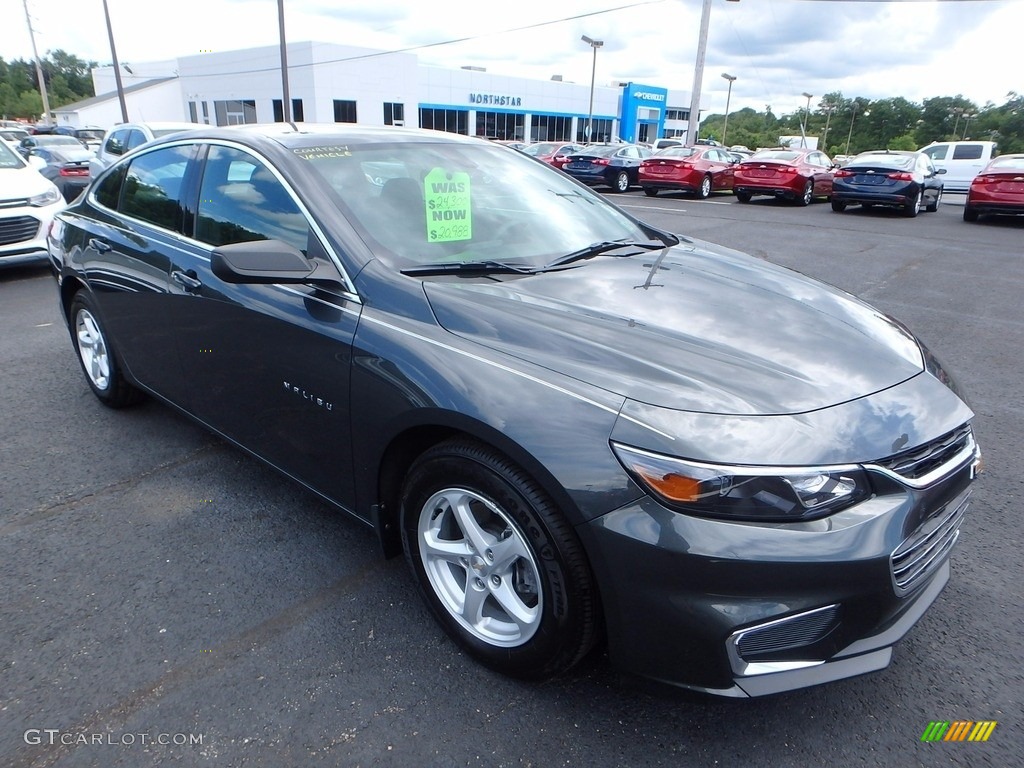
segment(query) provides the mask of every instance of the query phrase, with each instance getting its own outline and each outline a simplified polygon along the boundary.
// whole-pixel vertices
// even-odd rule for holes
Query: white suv
[[[126,123],[115,126],[108,134],[94,157],[90,162],[90,178],[95,179],[100,172],[126,153],[148,142],[166,135],[182,131],[195,129],[202,126],[189,122],[150,122],[146,123]]]
[[[952,141],[950,142],[935,142],[918,150],[931,158],[935,167],[947,169],[943,183],[945,192],[967,192],[973,179],[987,165],[990,160],[998,155],[998,145],[991,141]]]

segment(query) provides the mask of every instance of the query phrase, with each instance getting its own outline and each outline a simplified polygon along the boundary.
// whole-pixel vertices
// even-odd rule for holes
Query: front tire
[[[103,404],[113,408],[120,408],[132,405],[142,399],[142,392],[126,381],[121,372],[116,353],[102,325],[92,297],[83,290],[74,295],[70,308],[70,331],[80,364],[87,381],[94,394]]]
[[[525,679],[545,679],[564,672],[581,660],[596,642],[599,627],[596,588],[581,544],[572,528],[537,483],[501,454],[472,440],[456,438],[432,447],[413,463],[403,487],[401,513],[404,551],[425,599],[440,624],[454,641],[485,665],[501,673]]]
[[[612,191],[618,193],[623,193],[628,191],[630,185],[628,173],[625,171],[619,171],[615,177],[612,185]]]

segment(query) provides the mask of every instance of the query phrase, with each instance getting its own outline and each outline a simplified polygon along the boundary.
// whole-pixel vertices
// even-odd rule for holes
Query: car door
[[[352,342],[362,307],[336,261],[330,257],[317,226],[291,190],[265,159],[230,143],[211,143],[207,148],[192,217],[192,238],[200,247],[195,253],[176,249],[171,258],[172,322],[183,369],[190,385],[190,411],[214,429],[308,485],[347,506],[353,506],[349,405],[349,382]],[[211,271],[211,254],[217,246],[257,240],[279,240],[328,266],[339,279],[332,286],[234,284],[221,280]]]
[[[187,245],[181,235],[181,194],[194,150],[190,145],[163,148],[139,156],[104,175],[87,202],[93,211],[92,216],[69,218],[73,229],[83,228],[76,248],[68,248],[78,269],[84,273],[110,335],[124,366],[134,379],[177,405],[186,406],[186,395],[171,329],[167,323],[169,254]]]
[[[733,183],[733,165],[728,154],[724,151],[716,149],[712,149],[707,152],[705,156],[711,167],[713,185],[713,189],[718,190],[731,190]]]
[[[813,168],[814,174],[814,194],[818,196],[830,196],[832,192],[833,171],[831,167],[832,163],[827,156],[820,152],[812,152],[808,157],[808,161]]]

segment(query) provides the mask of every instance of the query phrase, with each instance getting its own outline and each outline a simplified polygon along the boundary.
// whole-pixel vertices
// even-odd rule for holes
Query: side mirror
[[[935,170],[935,174],[938,175],[947,173],[947,169],[945,168],[938,168]]]
[[[328,267],[310,260],[294,247],[277,240],[262,240],[225,245],[214,249],[211,255],[211,271],[224,282],[238,284],[295,284],[311,282],[326,283],[337,283],[338,279]]]

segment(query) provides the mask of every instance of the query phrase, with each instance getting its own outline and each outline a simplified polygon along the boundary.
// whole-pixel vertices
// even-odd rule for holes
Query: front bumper
[[[712,520],[679,514],[647,497],[588,523],[579,530],[598,573],[607,622],[609,649],[613,662],[629,671],[656,680],[717,695],[735,697],[759,696],[823,683],[885,668],[891,659],[892,646],[906,634],[938,596],[950,576],[948,558],[967,507],[978,454],[975,446],[970,457],[928,488],[907,488],[885,474],[872,473],[874,497],[825,519],[792,525]],[[921,567],[910,584],[900,583],[908,558]]]

